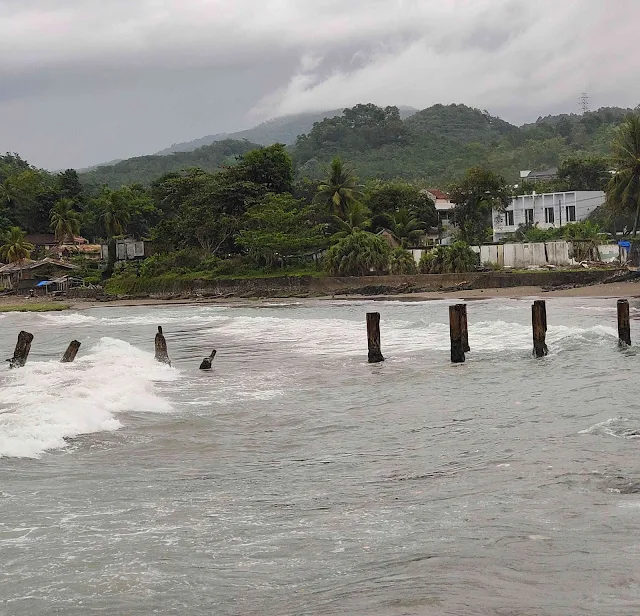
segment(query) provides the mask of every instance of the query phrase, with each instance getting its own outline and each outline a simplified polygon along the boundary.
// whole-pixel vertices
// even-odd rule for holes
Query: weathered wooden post
[[[34,336],[30,333],[22,331],[19,334],[13,357],[7,360],[9,363],[10,368],[16,368],[23,367],[26,363]]]
[[[212,365],[212,362],[217,352],[215,348],[210,355],[210,356],[203,359],[201,364],[199,368],[201,370],[206,370],[211,369]]]
[[[548,353],[548,348],[546,344],[547,319],[546,312],[546,304],[544,300],[536,300],[532,306],[532,322],[533,332],[534,354],[537,358],[545,357]]]
[[[630,346],[631,344],[630,326],[629,303],[627,299],[620,299],[617,303],[618,331],[619,341],[619,346]]]
[[[384,358],[381,352],[380,331],[380,313],[376,312],[366,314],[368,345],[368,363],[379,363],[384,361]]]
[[[450,332],[451,348],[451,363],[465,363],[464,327],[464,312],[466,308],[464,304],[457,304],[449,307]]]
[[[163,334],[162,327],[158,325],[158,332],[155,338],[155,359],[159,362],[167,364],[171,367],[171,362],[168,355],[167,345],[166,340]]]
[[[69,345],[61,360],[61,363],[71,363],[74,361],[79,349],[81,345],[80,341],[73,340]]]
[[[461,304],[461,316],[462,321],[461,323],[462,333],[462,337],[463,351],[466,353],[471,351],[469,344],[468,335],[467,304]]]

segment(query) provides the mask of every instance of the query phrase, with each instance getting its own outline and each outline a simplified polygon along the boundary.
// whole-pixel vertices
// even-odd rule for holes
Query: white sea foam
[[[0,456],[21,457],[37,457],[46,451],[66,446],[65,438],[102,431],[114,431],[122,426],[116,414],[127,411],[146,412],[167,412],[171,410],[170,404],[161,398],[155,388],[154,381],[169,381],[178,378],[179,372],[155,361],[152,355],[136,348],[123,341],[110,338],[103,338],[88,353],[71,364],[61,364],[57,361],[43,362],[30,362],[23,368],[8,372],[0,384]]]
[[[343,319],[302,319],[271,317],[225,316],[216,318],[216,327],[211,332],[257,343],[266,343],[306,354],[359,355],[366,344],[366,331],[364,323]],[[383,350],[393,354],[423,350],[449,350],[449,323],[423,320],[417,322],[386,319],[381,323],[381,335]],[[498,321],[469,322],[469,339],[473,350],[488,352],[531,349],[532,343],[531,325],[498,320]],[[583,342],[603,344],[610,344],[617,339],[616,330],[611,327],[598,325],[591,327],[550,326],[547,335],[547,343],[556,350],[561,350],[564,345]]]
[[[51,314],[41,313],[37,315],[39,319],[45,321],[48,325],[61,326],[92,324],[98,321],[96,317],[90,315],[74,312],[66,312],[62,313],[53,313]]]
[[[637,422],[631,422],[628,418],[614,417],[604,421],[593,425],[586,429],[579,432],[579,434],[602,434],[618,438],[635,439],[640,438],[640,430],[637,426]]]

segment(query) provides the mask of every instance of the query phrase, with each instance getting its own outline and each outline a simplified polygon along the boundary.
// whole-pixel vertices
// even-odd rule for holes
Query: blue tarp
[[[50,284],[53,284],[52,281],[42,281],[35,286],[38,287],[42,287],[46,286]]]

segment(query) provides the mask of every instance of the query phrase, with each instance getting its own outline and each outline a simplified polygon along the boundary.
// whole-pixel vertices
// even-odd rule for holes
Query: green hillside
[[[188,152],[217,141],[228,140],[245,140],[265,146],[280,143],[287,145],[293,145],[299,135],[306,134],[312,129],[314,124],[328,118],[342,115],[344,109],[336,109],[327,111],[294,114],[278,117],[264,122],[252,128],[232,133],[223,133],[206,136],[192,141],[175,144],[156,153],[160,155],[167,155],[177,152]],[[401,117],[406,118],[416,113],[417,109],[404,106],[399,108]]]
[[[517,181],[520,170],[556,167],[570,156],[607,155],[614,128],[631,109],[605,108],[582,115],[569,114],[540,118],[534,123],[518,127],[488,113],[462,105],[435,105],[413,114],[395,107],[382,108],[368,104],[355,106],[334,117],[327,117],[328,112],[305,134],[301,134],[289,148],[295,162],[297,176],[315,179],[322,177],[328,162],[338,154],[351,162],[362,180],[403,178],[407,180],[443,185],[460,179],[468,167],[482,165],[505,176],[510,181]],[[100,167],[82,175],[83,182],[116,186],[134,182],[149,183],[163,173],[193,167],[213,170],[234,161],[236,156],[280,136],[279,141],[288,141],[301,125],[290,117],[278,119],[237,135],[250,133],[255,137],[250,141],[224,140],[187,152],[139,157]],[[308,124],[311,114],[306,114],[304,121]]]
[[[132,158],[124,160],[112,165],[103,165],[81,174],[82,182],[89,185],[100,185],[107,184],[113,187],[119,187],[126,184],[136,183],[149,184],[164,173],[197,167],[207,171],[214,171],[223,166],[232,164],[236,161],[236,157],[261,146],[258,144],[246,141],[222,140],[189,152],[184,152],[167,155],[151,155]]]

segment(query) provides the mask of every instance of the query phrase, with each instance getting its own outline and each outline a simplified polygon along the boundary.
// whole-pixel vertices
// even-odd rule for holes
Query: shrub
[[[444,269],[443,273],[462,273],[474,270],[478,263],[478,257],[465,242],[457,241],[447,248],[444,261]]]
[[[424,273],[438,274],[447,273],[460,273],[474,270],[478,262],[478,258],[465,242],[457,241],[450,246],[439,246],[432,252],[423,254],[419,264],[419,272]]]
[[[389,260],[389,273],[393,275],[406,275],[415,274],[417,270],[413,255],[407,250],[403,248],[396,248],[391,253]]]
[[[144,261],[140,270],[141,275],[145,277],[153,277],[162,275],[170,272],[181,273],[186,273],[192,271],[203,271],[214,269],[218,263],[218,259],[214,256],[195,249],[184,249],[178,251],[167,253],[153,255]]]
[[[389,262],[390,247],[381,237],[364,231],[358,231],[340,240],[329,249],[325,258],[325,264],[328,270],[332,275],[343,276],[360,276],[368,274],[372,271],[385,271]]]

